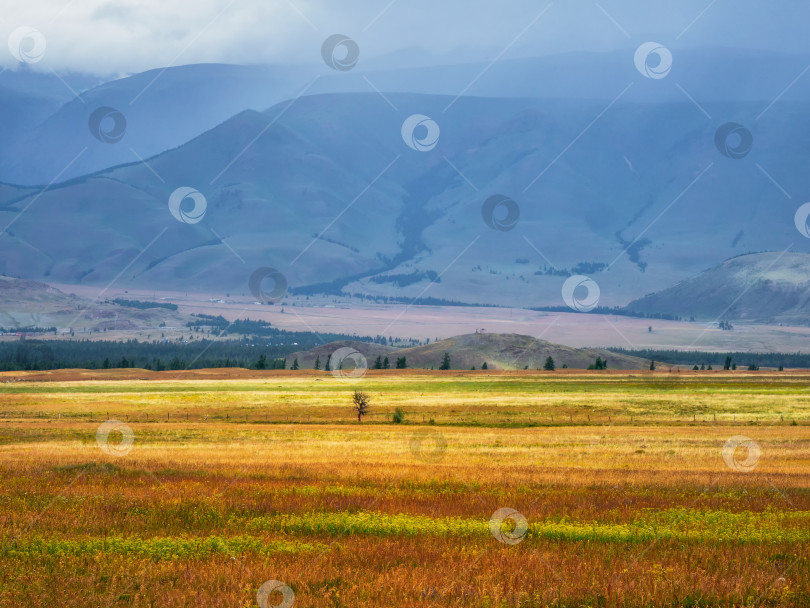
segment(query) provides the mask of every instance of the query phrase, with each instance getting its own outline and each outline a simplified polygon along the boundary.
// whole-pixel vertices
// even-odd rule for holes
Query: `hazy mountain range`
[[[782,91],[808,63],[808,57],[711,49],[684,51],[665,80],[644,79],[633,65],[632,48],[628,53],[577,54],[498,62],[465,89],[486,66],[478,64],[338,74],[325,66],[298,68],[192,65],[139,74],[95,86],[92,78],[72,77],[77,98],[57,78],[10,72],[0,75],[1,133],[7,137],[0,153],[0,240],[0,274],[69,283],[107,284],[246,292],[249,274],[259,266],[278,268],[296,292],[354,293],[393,298],[431,297],[472,303],[562,306],[561,285],[569,274],[587,274],[599,284],[602,305],[618,305],[685,280],[733,256],[755,251],[808,251],[810,243],[794,226],[793,216],[808,188],[810,78]],[[202,221],[192,224],[178,222],[169,211],[168,198],[180,186],[197,189],[208,202]],[[414,113],[431,118],[441,132],[435,147],[423,153],[409,147],[401,134],[403,123]],[[733,121],[749,130],[753,143],[742,159],[729,158],[715,145],[718,128]],[[102,143],[87,126],[91,115],[101,106],[122,114],[126,125],[116,143]],[[520,217],[512,230],[481,217],[485,201],[494,194],[514,199]],[[117,137],[109,114],[103,130]],[[426,135],[424,123],[414,135]]]
[[[103,82],[96,76],[43,74],[25,70],[0,72],[0,130],[4,144],[0,150],[0,182],[29,185],[48,184],[58,175],[64,180],[149,157],[182,144],[245,109],[261,111],[302,94],[373,92],[406,92],[437,95],[457,95],[504,98],[611,100],[631,81],[639,86],[626,98],[638,102],[684,102],[690,96],[701,104],[713,102],[765,102],[757,112],[782,92],[784,101],[810,100],[810,81],[800,81],[783,90],[810,61],[810,57],[794,54],[718,48],[684,49],[676,53],[672,69],[665,81],[644,81],[633,65],[633,49],[606,53],[576,53],[489,62],[383,69],[384,61],[373,62],[371,70],[338,73],[323,64],[303,67],[202,64],[166,67]],[[91,115],[99,107],[114,108],[126,118],[126,135],[113,147],[94,138],[87,126]]]

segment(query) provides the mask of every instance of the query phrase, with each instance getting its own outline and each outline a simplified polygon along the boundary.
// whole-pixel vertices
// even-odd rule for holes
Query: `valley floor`
[[[695,322],[649,319],[612,315],[533,311],[522,308],[475,306],[409,306],[405,304],[370,304],[351,299],[320,296],[291,298],[282,306],[269,306],[255,303],[250,297],[214,298],[209,294],[128,289],[119,291],[112,289],[107,294],[108,298],[133,298],[148,301],[158,300],[176,304],[183,314],[221,315],[230,321],[244,319],[269,321],[275,327],[291,331],[336,332],[361,336],[381,335],[432,341],[483,330],[489,333],[516,333],[576,348],[593,347],[620,347],[630,349],[769,352],[810,352],[810,327],[734,321],[732,331],[720,330],[716,318]],[[156,327],[136,330],[109,330],[103,333],[74,333],[77,339],[156,339],[163,334],[170,339],[189,335],[188,327],[181,326],[164,328]],[[82,320],[44,315],[35,324],[29,319],[25,323],[64,328],[68,325],[82,327]],[[62,290],[92,299],[98,297],[98,286],[56,285]],[[58,334],[66,339],[69,334]]]
[[[257,606],[340,606],[808,606],[810,595],[810,372],[699,374],[483,372],[370,372],[361,380],[337,379],[326,373],[257,372],[220,370],[152,374],[138,370],[0,373],[0,439],[1,606]],[[350,407],[355,389],[369,393],[372,410],[360,425]],[[389,422],[396,407],[404,411],[404,423]]]

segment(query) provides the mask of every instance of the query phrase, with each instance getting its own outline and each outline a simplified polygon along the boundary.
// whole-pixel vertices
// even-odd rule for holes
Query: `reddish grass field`
[[[517,373],[500,374],[376,373],[350,383],[325,374],[222,371],[162,374],[124,370],[105,372],[68,372],[2,375],[24,381],[0,385],[0,526],[2,537],[0,606],[304,606],[810,606],[810,375],[800,374],[683,374],[676,382],[655,374]],[[355,388],[370,393],[373,415],[357,425],[349,404]],[[396,406],[406,413],[402,425],[386,421]]]

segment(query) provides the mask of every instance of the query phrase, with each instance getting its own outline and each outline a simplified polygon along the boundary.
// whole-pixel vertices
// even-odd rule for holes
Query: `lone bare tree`
[[[361,417],[367,414],[370,407],[370,398],[366,393],[359,391],[355,391],[353,397],[353,406],[357,414],[358,422],[362,422]]]

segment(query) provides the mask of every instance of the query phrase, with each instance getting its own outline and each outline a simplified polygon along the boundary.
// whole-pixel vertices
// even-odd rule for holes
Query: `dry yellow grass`
[[[739,375],[707,383],[705,375],[673,387],[631,375],[535,374],[478,375],[376,374],[350,384],[325,375],[282,376],[225,380],[123,381],[17,383],[0,387],[0,531],[3,543],[0,606],[242,606],[257,605],[256,593],[265,580],[282,580],[295,592],[295,606],[556,606],[747,605],[790,606],[809,605],[810,443],[805,376]],[[490,517],[504,506],[518,511],[528,523],[514,545],[501,542],[489,531]],[[380,417],[359,425],[352,423],[349,395],[358,386],[371,393]],[[727,463],[723,451],[730,436],[749,436],[753,443]],[[107,412],[125,424],[99,443],[97,434]],[[380,423],[397,404],[406,410],[406,424]],[[437,424],[422,424],[422,411]]]

